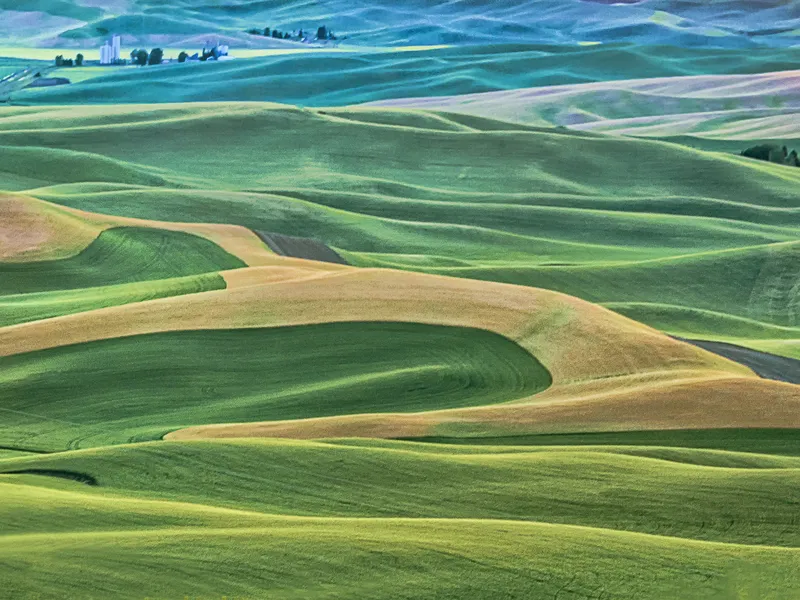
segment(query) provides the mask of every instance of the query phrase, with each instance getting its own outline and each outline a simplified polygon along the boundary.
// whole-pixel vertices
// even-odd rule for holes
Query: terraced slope
[[[588,299],[683,337],[721,340],[798,357],[796,296],[798,220],[797,191],[800,171],[738,157],[653,141],[612,138],[589,133],[529,127],[465,115],[378,109],[302,110],[258,104],[11,109],[0,123],[0,144],[23,147],[32,169],[40,147],[57,157],[44,181],[29,184],[29,194],[66,206],[129,218],[220,223],[320,240],[353,265],[400,268],[549,288]],[[127,173],[158,174],[158,183],[120,183],[115,177],[81,176],[68,162],[77,155],[88,161],[111,160]],[[264,264],[263,247],[250,233],[248,264]],[[224,160],[192,151],[212,135]],[[241,240],[231,247],[219,234],[208,238],[240,256]],[[0,180],[0,185],[20,185],[17,171]]]

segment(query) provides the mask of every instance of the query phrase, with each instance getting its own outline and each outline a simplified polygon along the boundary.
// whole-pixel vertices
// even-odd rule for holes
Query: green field
[[[491,404],[523,398],[550,386],[550,374],[534,357],[502,336],[478,330],[386,323],[334,323],[303,327],[167,333],[99,341],[3,358],[0,391],[7,417],[0,445],[47,450],[157,438],[170,430],[198,424],[290,419],[376,412],[409,412]],[[121,385],[125,391],[126,403],[116,401]],[[164,367],[165,357],[171,357],[169,368]]]
[[[271,597],[486,597],[486,589],[502,585],[508,598],[549,595],[565,589],[578,598],[594,598],[600,589],[612,597],[788,598],[796,593],[799,564],[794,529],[784,525],[794,519],[793,491],[797,485],[797,459],[735,453],[627,447],[437,447],[412,443],[372,444],[343,440],[334,442],[209,442],[144,444],[1,461],[0,471],[24,473],[0,476],[5,500],[2,512],[18,515],[5,530],[4,564],[26,573],[25,583],[10,577],[6,588],[24,594],[34,588],[44,597],[79,594],[85,589],[99,589],[116,597],[228,594],[259,598],[268,589]],[[97,487],[62,479],[70,473],[93,477]],[[129,583],[139,569],[147,569],[149,576],[132,591]],[[36,475],[37,471],[63,474],[58,477]],[[46,575],[56,565],[58,577]]]
[[[208,274],[169,278],[112,285],[99,285],[97,280],[92,281],[93,286],[84,288],[37,292],[15,293],[3,296],[0,300],[0,326],[6,326],[102,308],[185,294],[202,292],[225,288],[225,282],[216,272]],[[44,272],[37,270],[35,280],[43,287]],[[32,279],[29,274],[28,283]]]

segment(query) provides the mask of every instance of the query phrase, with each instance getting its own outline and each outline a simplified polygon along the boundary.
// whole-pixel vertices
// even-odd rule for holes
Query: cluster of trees
[[[786,146],[781,146],[770,144],[763,144],[746,149],[741,154],[742,156],[784,165],[800,167],[800,157],[795,149],[790,152]]]
[[[64,59],[63,55],[57,55],[55,58],[55,65],[58,67],[65,67],[82,66],[84,61],[84,55],[80,53],[76,55],[75,59]]]
[[[132,64],[141,66],[162,64],[163,56],[163,50],[160,48],[155,48],[149,52],[144,49],[135,49],[131,52],[130,57]]]
[[[252,35],[259,35],[276,39],[289,39],[306,40],[308,36],[307,32],[301,29],[295,32],[284,32],[267,27],[262,30],[253,28],[246,32]],[[328,30],[325,25],[318,27],[315,40],[338,40],[332,31]]]

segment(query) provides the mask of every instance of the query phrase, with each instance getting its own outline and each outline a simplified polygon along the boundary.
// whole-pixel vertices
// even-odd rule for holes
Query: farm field
[[[0,77],[69,77],[71,84],[26,90],[17,78],[0,89],[0,597],[16,600],[113,599],[362,599],[794,600],[800,596],[800,175],[790,151],[800,149],[800,20],[790,3],[546,0],[249,2],[0,0]],[[98,59],[100,44],[116,33],[125,49],[163,47],[168,58],[211,42],[230,44],[236,60],[136,66],[50,67],[54,54]],[[246,33],[251,27],[314,31],[325,23],[339,39],[306,43]],[[741,153],[761,144],[762,161]]]
[[[15,172],[0,177],[3,187],[56,205],[125,218],[221,223],[320,240],[354,266],[396,268],[552,289],[595,302],[676,336],[727,341],[800,359],[795,283],[800,269],[796,193],[800,172],[723,152],[699,150],[682,145],[520,125],[467,115],[375,108],[308,110],[251,103],[231,104],[187,104],[68,108],[11,108],[0,124],[0,143],[15,160]],[[225,163],[191,152],[207,136],[217,137],[216,150],[229,158]],[[624,181],[606,174],[629,168],[629,153],[636,152],[637,164]],[[36,169],[45,156],[50,163],[46,173]],[[297,145],[297,137],[323,141]],[[108,278],[97,285],[125,282]],[[259,131],[270,139],[263,145]]]

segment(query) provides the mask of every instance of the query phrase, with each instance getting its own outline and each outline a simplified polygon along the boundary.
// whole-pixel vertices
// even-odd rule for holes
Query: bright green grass
[[[93,496],[124,495],[132,497],[184,502],[265,513],[306,516],[477,518],[543,521],[733,543],[800,546],[800,534],[791,525],[795,518],[800,469],[800,458],[716,451],[646,447],[474,447],[357,441],[352,445],[346,440],[332,444],[294,441],[229,440],[188,442],[158,442],[11,459],[0,462],[0,472],[42,469],[94,476],[99,485],[78,487]],[[73,530],[67,510],[60,525],[34,514],[41,522],[11,522],[3,528],[5,533]],[[40,484],[74,490],[78,484],[53,477],[40,477]],[[110,527],[101,520],[81,526],[99,531]],[[15,481],[19,476],[2,476],[2,480]]]
[[[320,325],[258,329],[172,332],[106,340],[0,358],[0,410],[5,413],[0,445],[49,449],[117,443],[137,438],[153,439],[170,430],[196,424],[290,419],[373,412],[409,412],[497,403],[529,396],[551,385],[549,372],[520,346],[501,336],[483,330],[401,323],[332,323]]]
[[[0,294],[12,296],[19,294],[37,293],[105,286],[131,282],[140,282],[213,272],[247,266],[242,261],[226,252],[210,241],[190,234],[157,229],[124,227],[106,230],[84,250],[74,257],[59,260],[21,263],[0,263],[0,276],[3,282]],[[104,300],[91,300],[91,291],[76,291],[60,300],[91,308]],[[36,301],[48,303],[48,298],[37,294],[29,305],[22,299],[21,312],[37,311]],[[147,284],[137,294],[151,295]],[[50,304],[59,302],[56,296],[49,296]],[[19,297],[11,297],[10,302],[21,302]],[[192,284],[184,290],[196,289],[196,284]],[[132,294],[130,288],[121,294]],[[179,289],[188,282],[178,284]]]
[[[25,293],[0,297],[0,327],[31,321],[113,306],[173,296],[221,289],[225,289],[225,280],[215,272],[206,274],[104,286],[33,293]]]
[[[570,597],[590,600],[601,591],[613,598],[792,598],[797,591],[800,557],[795,546],[797,459],[738,453],[622,447],[482,447],[357,440],[314,442],[267,440],[160,442],[68,452],[56,455],[0,460],[0,471],[43,469],[92,475],[100,485],[89,486],[60,478],[30,474],[0,475],[2,537],[0,579],[14,597],[75,597],[90,591],[119,598],[239,595],[247,597],[482,598],[500,586],[506,598],[551,597],[570,589]],[[728,465],[711,467],[688,462]]]
[[[640,600],[758,598],[790,599],[800,592],[800,558],[796,549],[706,543],[628,533],[534,523],[469,520],[377,520],[264,518],[259,526],[230,526],[231,519],[212,514],[194,519],[198,527],[159,526],[162,522],[179,518],[180,505],[167,516],[159,513],[148,518],[154,526],[144,531],[50,534],[7,537],[1,551],[0,579],[11,596],[48,599],[80,596],[90,589],[115,598],[220,598],[268,598],[430,599],[541,598],[570,597],[582,600],[606,597]],[[216,528],[203,526],[213,518],[220,523]]]

